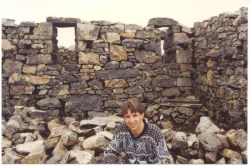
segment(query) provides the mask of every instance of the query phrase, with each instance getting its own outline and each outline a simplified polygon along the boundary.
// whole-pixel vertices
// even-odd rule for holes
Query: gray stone
[[[221,159],[216,162],[216,164],[226,164],[225,158],[223,156]]]
[[[228,164],[243,164],[242,160],[241,160],[235,158],[231,158],[228,162]]]
[[[16,148],[17,152],[21,154],[28,154],[32,152],[32,151],[36,151],[38,149],[43,149],[43,141],[42,141],[38,140],[40,141],[29,142],[25,142],[27,143],[17,145]]]
[[[130,69],[125,69],[109,70],[100,70],[96,71],[96,77],[104,79],[110,79],[131,78],[138,77],[140,74],[141,73],[140,70],[136,69],[132,69],[128,68]]]
[[[37,27],[34,28],[33,32],[34,36],[33,34],[33,39],[37,39],[46,40],[44,39],[51,40],[52,38],[53,32],[52,23],[45,22],[43,23],[39,23]]]
[[[73,163],[78,164],[93,164],[95,160],[94,161],[94,156],[90,153],[87,151],[75,150],[73,150],[69,152],[69,159],[73,159],[76,161]]]
[[[132,95],[137,94],[143,94],[144,92],[144,91],[143,87],[139,86],[131,86],[133,87],[129,87],[124,90],[126,92],[124,93],[130,94],[134,94]]]
[[[73,25],[77,23],[79,23],[82,21],[78,18],[64,17],[47,17],[46,20],[47,22],[58,23],[58,27],[62,26],[62,28],[65,24],[65,26],[68,25]]]
[[[6,59],[3,64],[3,72],[8,74],[13,73],[21,73],[22,69],[23,63],[20,62],[7,59]]]
[[[21,22],[19,25],[19,27],[33,27],[31,28],[37,27],[37,24],[33,21],[27,21],[25,22]]]
[[[228,81],[228,85],[234,88],[241,89],[239,88],[244,88],[246,86],[247,82],[246,78],[243,77],[239,75],[234,75],[236,76],[232,75],[234,76],[230,76]]]
[[[172,88],[168,88],[162,91],[162,95],[164,96],[171,97],[176,97],[180,95],[180,93],[179,88],[171,87]]]
[[[213,123],[212,122],[209,117],[201,117],[200,120],[200,122],[197,126],[195,130],[196,133],[205,132],[211,132],[215,133],[217,132],[221,132],[221,130]]]
[[[214,133],[210,132],[206,131],[208,132],[204,132],[198,135],[197,137],[205,149],[205,150],[210,151],[218,151],[221,147],[221,143]]]
[[[155,18],[151,18],[148,22],[148,26],[152,25],[157,28],[164,27],[170,27],[174,26],[178,24],[178,22],[170,18],[157,17]]]
[[[155,62],[157,58],[155,53],[153,52],[140,51],[136,51],[138,52],[135,52],[135,57],[139,62],[144,63],[153,63]]]
[[[187,138],[186,133],[182,132],[177,132],[175,136],[172,141],[173,148],[176,149],[183,149],[187,147]]]
[[[172,78],[166,75],[158,75],[160,76],[156,76],[152,81],[152,85],[154,86],[163,87],[170,87],[174,86],[175,82],[176,81]]]
[[[215,151],[211,151],[213,152],[207,151],[205,153],[205,158],[206,162],[211,163],[215,163],[217,160],[217,153],[219,152]]]
[[[192,56],[193,58],[192,54],[192,51],[182,50],[177,50],[176,53],[176,62],[182,64],[192,63]]]
[[[10,41],[6,39],[2,39],[2,49],[4,52],[7,51],[13,51],[17,49],[15,45],[13,45]]]
[[[189,162],[189,164],[204,164],[204,160],[202,159],[191,159]]]
[[[53,156],[47,160],[45,164],[59,164],[59,162],[61,159],[61,157],[57,156]]]
[[[7,27],[14,27],[15,25],[15,20],[13,19],[2,18],[2,26]]]
[[[247,133],[242,129],[240,129],[236,131],[235,140],[238,146],[241,150],[245,149],[247,146]]]
[[[98,26],[91,24],[85,24],[77,23],[77,36],[78,40],[89,41],[93,41],[97,39],[100,29],[100,26]]]
[[[86,150],[104,149],[108,144],[108,143],[104,136],[102,135],[95,135],[93,136],[92,136],[88,138],[85,140],[84,141],[82,144],[83,148]]]
[[[101,135],[108,139],[108,140],[112,140],[113,136],[114,135],[110,132],[106,131],[104,131],[96,133],[96,135]],[[110,121],[107,125],[111,123]],[[114,123],[114,122],[113,121],[113,123]],[[109,127],[109,129],[110,129],[110,128]]]
[[[74,145],[78,143],[78,135],[74,132],[71,130],[67,128],[64,128],[61,136],[61,140],[64,146],[70,146]]]
[[[66,112],[70,112],[71,111],[75,112],[75,111],[79,112],[84,111],[90,111],[88,110],[95,111],[100,111],[102,107],[103,103],[101,97],[96,95],[91,95],[85,94],[83,95],[71,95],[69,99],[65,104],[65,108]]]
[[[23,157],[23,156],[18,154],[14,151],[12,149],[12,148],[6,152],[5,153],[2,157],[2,164],[15,164],[20,163],[20,161]]]
[[[39,100],[37,103],[38,106],[42,107],[57,108],[61,107],[61,105],[60,101],[56,98],[46,98]]]
[[[31,65],[46,64],[52,64],[53,62],[51,54],[36,54],[34,55],[28,55],[26,59],[26,63]]]
[[[126,39],[122,40],[122,45],[127,47],[128,48],[136,48],[141,44],[143,44],[143,40],[139,39]]]
[[[186,33],[174,33],[172,39],[174,44],[178,45],[179,44],[188,43],[189,41],[189,39]]]

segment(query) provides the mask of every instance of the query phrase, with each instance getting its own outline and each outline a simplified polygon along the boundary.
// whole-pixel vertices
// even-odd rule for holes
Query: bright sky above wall
[[[146,26],[150,18],[159,17],[166,17],[174,19],[187,26],[192,27],[195,22],[199,22],[214,16],[216,16],[224,12],[233,12],[239,10],[242,6],[248,7],[248,0],[1,0],[1,17],[6,18],[15,19],[16,24],[25,21],[46,22],[46,17],[50,16],[57,17],[68,17],[79,18],[83,21],[105,20],[113,22],[121,22],[127,24],[136,24]],[[67,39],[59,40],[59,44],[67,47],[71,45],[67,33],[75,35],[72,29],[66,32],[62,32]]]

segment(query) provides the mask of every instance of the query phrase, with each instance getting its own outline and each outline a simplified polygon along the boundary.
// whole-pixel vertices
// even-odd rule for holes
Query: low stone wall
[[[223,13],[216,17],[212,17],[209,19],[199,23],[196,23],[193,29],[194,31],[194,83],[194,93],[196,97],[200,99],[203,106],[207,108],[209,116],[214,117],[215,121],[226,127],[231,126],[239,128],[246,128],[247,124],[247,44],[248,20],[247,15],[248,11],[247,8],[243,8],[237,13]]]

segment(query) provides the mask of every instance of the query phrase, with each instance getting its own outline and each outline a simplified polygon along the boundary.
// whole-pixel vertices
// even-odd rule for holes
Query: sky
[[[104,20],[114,22],[120,22],[126,24],[136,24],[145,27],[150,19],[156,17],[166,17],[171,18],[189,27],[193,26],[195,22],[201,22],[213,16],[216,16],[224,12],[233,12],[238,11],[242,6],[248,7],[248,0],[0,0],[0,5],[1,17],[4,18],[14,19],[16,24],[19,24],[24,21],[33,21],[37,23],[42,22],[46,22],[46,18],[50,16],[55,17],[69,17],[78,18],[82,21],[95,21]],[[74,35],[73,29],[69,30],[64,29],[59,31],[59,33],[63,33],[67,37],[66,33]],[[66,46],[69,42],[66,37],[65,41],[59,39],[59,44]]]

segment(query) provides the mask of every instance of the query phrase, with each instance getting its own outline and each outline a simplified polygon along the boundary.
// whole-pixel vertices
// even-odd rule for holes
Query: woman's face
[[[140,114],[139,112],[132,113],[130,109],[126,112],[128,113],[124,115],[124,120],[125,124],[129,127],[132,132],[136,132],[140,131],[142,126],[143,126],[144,113]]]

